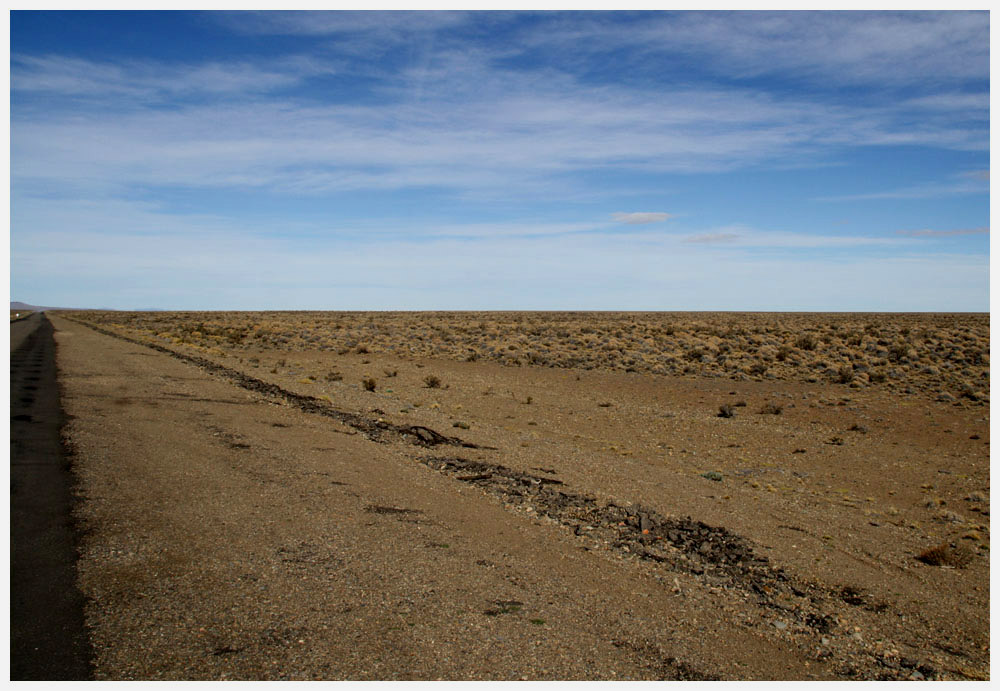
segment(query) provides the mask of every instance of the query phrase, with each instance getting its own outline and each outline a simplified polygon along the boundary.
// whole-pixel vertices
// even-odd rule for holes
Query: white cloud
[[[75,279],[80,290],[127,295],[135,305],[261,307],[260,295],[269,295],[274,307],[563,307],[671,309],[862,308],[884,293],[887,308],[961,307],[954,293],[912,300],[905,291],[959,268],[971,296],[983,280],[979,257],[922,256],[905,264],[899,255],[931,251],[920,230],[881,238],[769,232],[742,226],[679,228],[668,234],[640,226],[673,218],[666,212],[610,212],[610,208],[657,208],[664,195],[660,175],[836,164],[849,148],[902,144],[987,153],[989,132],[987,98],[955,80],[989,78],[982,65],[984,16],[957,13],[898,15],[771,15],[644,15],[626,30],[604,26],[597,15],[544,15],[536,30],[500,42],[464,43],[465,32],[444,30],[467,21],[460,13],[310,15],[265,13],[221,18],[248,33],[298,35],[313,55],[260,62],[233,60],[182,64],[94,61],[56,55],[12,55],[11,167],[13,287],[33,303],[65,303],[70,298],[31,294]],[[216,192],[253,190],[293,220],[299,213],[287,196],[429,188],[504,202],[488,209],[491,222],[433,224],[421,216],[354,227],[290,220],[278,231],[235,209],[227,217],[166,215],[161,206],[124,200],[158,197],[164,188],[209,209]],[[728,76],[714,85],[643,86],[642,77],[603,83],[578,65],[621,51],[632,66],[657,65],[672,51]],[[904,189],[870,192],[836,199],[913,198],[988,192],[988,171]],[[347,65],[366,89],[364,99],[297,98],[295,89]],[[836,89],[768,90],[720,86],[764,74],[832,84]],[[551,201],[538,222],[502,220],[513,202]],[[593,223],[557,220],[567,200],[586,202],[597,216]],[[810,288],[792,305],[770,288],[775,277]],[[408,65],[393,72],[378,56],[406,44]],[[708,278],[730,270],[742,307]],[[845,83],[867,85],[860,103],[835,93]],[[878,256],[825,259],[819,250],[841,248]],[[169,304],[157,303],[153,289],[172,290]],[[572,299],[587,282],[587,305],[572,304]],[[843,303],[835,300],[836,281],[848,281]],[[464,210],[441,210],[441,219],[461,219]],[[261,292],[246,289],[259,276]],[[622,181],[609,194],[606,180]]]
[[[363,33],[368,32],[384,35],[399,34],[408,35],[452,27],[467,21],[469,17],[467,13],[450,11],[410,11],[402,10],[381,12],[344,10],[303,12],[299,11],[270,11],[210,12],[208,16],[234,30],[244,33],[259,35],[287,35],[316,36]]]
[[[12,57],[11,84],[14,93],[80,98],[103,99],[114,98],[113,104],[119,108],[126,105],[197,96],[226,96],[261,93],[294,85],[306,78],[334,71],[334,67],[305,58],[295,57],[275,60],[264,66],[246,62],[216,62],[168,65],[148,61],[98,62],[57,55],[34,56],[30,55],[16,55]],[[102,101],[105,107],[112,104]]]
[[[314,38],[337,37],[332,49],[357,52],[359,46],[378,52],[398,43],[428,37],[450,46],[458,40],[448,31],[505,29],[503,44],[489,49],[498,56],[545,55],[555,62],[630,54],[639,70],[678,56],[730,78],[752,78],[762,75],[777,75],[842,84],[910,84],[949,79],[989,79],[989,14],[985,12],[836,12],[830,11],[742,12],[646,12],[630,14],[544,12],[529,15],[500,12],[356,12],[210,12],[207,16],[233,30],[257,35],[295,35]]]
[[[116,65],[47,59],[14,76],[16,97],[23,89],[95,96],[92,107],[17,109],[12,114],[12,165],[15,182],[35,181],[50,187],[66,185],[159,185],[261,188],[304,193],[427,186],[477,192],[497,190],[537,193],[548,185],[568,185],[566,174],[611,169],[656,173],[730,170],[765,163],[787,164],[822,159],[825,151],[846,144],[861,146],[904,140],[930,146],[977,148],[986,145],[986,129],[938,121],[917,129],[898,123],[895,110],[855,109],[777,98],[745,90],[693,89],[648,92],[617,87],[586,87],[564,74],[541,72],[529,75],[492,68],[474,56],[444,53],[422,70],[410,71],[383,94],[383,100],[351,105],[320,105],[252,95],[254,88],[266,89],[300,80],[329,67],[305,62],[266,69],[234,64],[155,69],[145,65]],[[206,93],[212,90],[248,91],[243,98],[187,104],[168,109],[148,108],[127,99],[131,107],[112,108],[114,93],[148,99],[163,91]]]
[[[670,218],[673,215],[663,212],[618,212],[613,214],[613,218],[618,222],[632,225],[662,222]]]
[[[555,14],[552,23],[561,23],[562,31],[553,31],[551,25],[541,24],[524,41],[537,50],[547,48],[565,55],[606,55],[618,51],[636,51],[649,57],[647,64],[657,64],[653,56],[679,54],[731,79],[773,75],[842,84],[915,84],[941,79],[989,79],[989,15],[984,12],[790,12],[708,12],[644,13],[627,30],[598,16],[573,17],[572,21]]]

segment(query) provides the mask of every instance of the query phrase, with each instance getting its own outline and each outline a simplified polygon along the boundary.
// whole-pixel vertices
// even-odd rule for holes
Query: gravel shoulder
[[[879,521],[822,493],[772,491],[732,481],[734,465],[726,462],[724,482],[702,477],[709,466],[647,460],[667,456],[664,439],[711,439],[737,432],[693,405],[698,395],[711,406],[729,390],[676,390],[668,407],[634,385],[637,377],[514,369],[487,363],[433,363],[449,388],[433,392],[437,406],[402,413],[398,399],[353,388],[335,392],[335,407],[376,425],[372,429],[308,409],[261,387],[242,387],[216,372],[54,315],[62,391],[81,499],[76,517],[85,535],[78,567],[98,679],[738,679],[983,678],[988,675],[988,560],[978,554],[968,568],[945,570],[914,563],[912,550],[937,537]],[[223,357],[218,364],[307,398],[311,385],[281,374],[268,376]],[[790,415],[783,430],[762,430],[746,421],[738,435],[747,446],[801,433]],[[477,448],[432,443],[390,431],[418,425],[467,440]],[[846,470],[863,472],[871,449],[854,450]],[[647,439],[641,420],[674,410]],[[959,473],[988,486],[988,464]],[[981,412],[948,410],[963,425],[976,425]],[[896,430],[859,443],[891,448]],[[519,393],[509,401],[481,393],[507,387]],[[833,546],[824,536],[838,529],[853,539]],[[517,399],[526,391],[544,392],[529,406]]]

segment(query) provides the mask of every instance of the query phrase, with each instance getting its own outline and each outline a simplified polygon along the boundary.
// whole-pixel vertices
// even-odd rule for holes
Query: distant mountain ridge
[[[58,310],[75,311],[86,311],[90,310],[105,311],[118,311],[105,308],[72,308],[60,307],[38,306],[18,301],[10,301],[10,310],[27,311],[54,311]]]
[[[15,301],[10,301],[10,309],[20,311],[40,311],[47,310],[52,308],[36,306],[21,302]]]

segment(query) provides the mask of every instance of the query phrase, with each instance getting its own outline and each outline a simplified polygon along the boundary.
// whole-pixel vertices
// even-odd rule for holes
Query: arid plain
[[[989,315],[975,314],[216,312],[52,312],[68,443],[78,481],[79,571],[99,679],[989,679]]]

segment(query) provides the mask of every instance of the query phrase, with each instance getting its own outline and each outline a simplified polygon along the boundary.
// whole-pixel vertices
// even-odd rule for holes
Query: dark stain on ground
[[[86,680],[92,678],[91,649],[84,622],[85,598],[76,585],[77,536],[74,532],[72,514],[74,481],[60,432],[65,419],[61,410],[55,358],[54,328],[41,312],[11,326],[13,340],[15,328],[25,337],[11,356],[11,462],[10,680]],[[40,363],[36,374],[27,374],[26,364]]]

